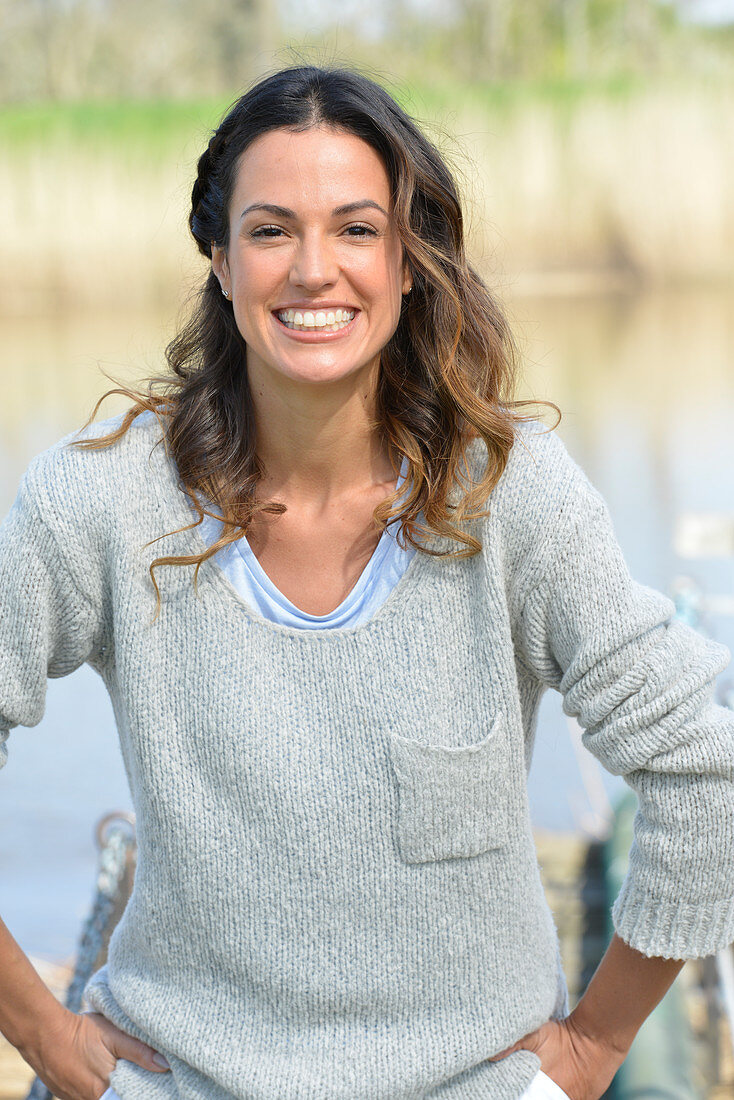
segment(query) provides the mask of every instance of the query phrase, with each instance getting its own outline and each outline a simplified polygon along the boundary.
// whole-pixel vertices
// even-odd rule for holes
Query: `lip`
[[[355,309],[355,314],[351,321],[340,330],[332,332],[296,330],[289,328],[279,320],[276,311],[270,312],[275,324],[280,332],[297,341],[306,343],[321,342],[327,342],[345,337],[352,332],[361,314],[361,310],[356,310],[355,307],[345,307],[340,305],[332,308],[344,308]],[[301,307],[289,306],[284,308],[305,308]],[[314,309],[322,307],[306,307]]]
[[[288,309],[307,310],[314,312],[321,310],[326,311],[340,309],[355,310],[358,308],[349,303],[334,300],[334,301],[315,302],[311,301],[292,302],[277,307],[271,312],[282,312]]]

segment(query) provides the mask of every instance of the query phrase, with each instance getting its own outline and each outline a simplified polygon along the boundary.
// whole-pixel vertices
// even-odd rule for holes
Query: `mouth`
[[[339,309],[326,311],[320,310],[314,311],[288,308],[290,309],[274,311],[273,314],[282,325],[291,331],[303,333],[332,333],[344,331],[353,321],[358,311],[354,309]]]

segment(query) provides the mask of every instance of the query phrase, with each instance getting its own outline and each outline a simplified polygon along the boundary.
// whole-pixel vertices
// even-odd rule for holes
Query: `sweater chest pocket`
[[[395,834],[398,851],[404,862],[415,863],[451,858],[473,856],[504,845],[509,836],[509,767],[506,732],[502,717],[497,716],[490,731],[481,741],[458,747],[423,743],[392,733],[389,740],[391,763],[397,783],[397,811]]]

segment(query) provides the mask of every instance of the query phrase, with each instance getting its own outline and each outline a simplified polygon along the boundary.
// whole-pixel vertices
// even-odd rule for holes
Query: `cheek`
[[[274,253],[251,253],[239,256],[237,260],[236,269],[232,272],[237,289],[245,308],[255,308],[282,279],[282,264]]]
[[[397,262],[393,261],[388,264],[385,274],[385,283],[390,301],[394,306],[397,303],[398,310],[402,299],[403,275],[402,261],[398,260]]]
[[[394,319],[400,314],[402,298],[402,272],[391,264],[386,266],[381,278],[381,299],[385,313]]]
[[[373,302],[378,303],[384,308],[392,310],[401,299],[402,271],[400,266],[392,255],[383,255],[375,259],[368,269],[364,271],[364,285],[369,287],[369,292]]]

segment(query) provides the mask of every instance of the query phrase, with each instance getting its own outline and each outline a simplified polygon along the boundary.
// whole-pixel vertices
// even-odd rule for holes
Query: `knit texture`
[[[47,676],[63,676],[87,661],[103,678],[112,701],[137,818],[138,862],[133,894],[113,935],[107,962],[86,985],[87,1001],[121,1028],[166,1055],[172,1072],[157,1076],[121,1058],[110,1078],[122,1100],[516,1100],[541,1066],[536,1054],[520,1050],[495,1063],[487,1059],[569,1007],[554,922],[544,897],[529,818],[526,783],[541,696],[549,685],[562,693],[564,710],[582,723],[584,744],[610,772],[623,775],[639,797],[629,871],[612,913],[619,936],[645,954],[689,958],[708,955],[734,940],[734,715],[712,702],[714,677],[727,666],[729,652],[675,620],[672,601],[629,577],[602,499],[555,435],[534,422],[522,428],[485,519],[477,522],[483,553],[460,561],[418,554],[371,620],[350,628],[304,631],[269,622],[248,608],[213,560],[203,563],[195,592],[190,567],[160,567],[162,609],[156,622],[148,565],[157,556],[202,551],[204,544],[196,528],[158,538],[192,522],[157,421],[147,416],[109,449],[89,452],[68,446],[71,435],[32,460],[0,535],[0,741],[16,725],[33,726],[43,715]],[[475,442],[470,460],[479,469],[487,453]],[[85,431],[90,436],[119,424],[112,418]]]

